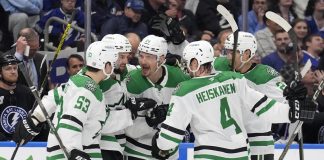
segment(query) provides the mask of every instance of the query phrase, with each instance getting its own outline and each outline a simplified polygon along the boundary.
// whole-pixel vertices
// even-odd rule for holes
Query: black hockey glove
[[[136,113],[139,111],[148,110],[146,109],[154,108],[156,105],[156,101],[153,100],[148,98],[138,98],[130,97],[125,103],[125,107],[129,109],[130,110],[132,114],[132,118],[133,120],[136,119],[138,114]]]
[[[159,124],[163,122],[166,118],[167,112],[168,112],[169,104],[161,104],[163,105],[159,105],[152,109],[148,111],[145,117],[147,124],[151,127],[155,127]]]
[[[306,98],[307,94],[307,90],[303,83],[302,82],[298,82],[292,87],[287,86],[284,90],[283,93],[284,97],[285,96],[287,100],[302,100]]]
[[[170,53],[166,55],[166,59],[165,64],[172,66],[178,67],[180,68],[181,66],[180,61],[181,63],[181,56],[174,54],[170,54]]]
[[[18,145],[23,139],[24,143],[22,144],[25,144],[31,140],[37,135],[38,135],[41,130],[42,130],[44,123],[40,123],[36,126],[33,121],[32,119],[34,119],[38,121],[36,117],[32,116],[31,117],[31,113],[29,113],[27,118],[18,122],[15,126],[15,131],[13,135],[13,141],[15,141]]]
[[[292,64],[287,64],[285,65],[284,65],[280,72],[280,73],[284,79],[284,81],[287,85],[287,86],[284,90],[283,94],[286,98],[288,100],[302,100],[306,98],[307,94],[307,90],[306,88],[300,80],[301,80],[301,75],[294,69],[294,65]]]
[[[307,98],[303,100],[289,100],[289,104],[290,108],[289,113],[289,118],[292,123],[293,123],[298,120],[303,121],[312,121],[314,118],[317,106],[316,105],[311,99],[312,98]]]
[[[157,145],[157,142],[156,141],[159,136],[159,132],[155,132],[157,133],[153,136],[152,141],[152,146],[151,153],[153,157],[160,160],[164,160],[169,158],[171,153],[172,153],[173,150],[160,150]]]
[[[176,45],[180,44],[185,40],[185,36],[183,32],[180,27],[180,23],[176,20],[170,17],[163,13],[161,13],[156,16],[153,17],[149,23],[152,29],[160,31],[163,35],[166,40],[171,42]]]
[[[82,151],[75,149],[73,149],[70,153],[70,158],[67,160],[91,160],[90,156],[86,153]]]

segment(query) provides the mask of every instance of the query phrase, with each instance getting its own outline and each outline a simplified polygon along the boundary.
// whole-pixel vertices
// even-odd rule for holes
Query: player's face
[[[240,56],[241,56],[239,52],[240,51],[236,51],[236,53],[234,63],[234,69],[238,69],[240,67],[241,63]],[[233,50],[227,49],[226,48],[225,52],[227,56],[227,58],[229,62],[230,65],[233,66],[232,62],[233,56]]]
[[[69,67],[68,67],[67,71],[70,76],[72,76],[76,74],[81,70],[84,65],[84,62],[79,60],[80,59],[75,58],[71,58],[68,63],[69,63]]]
[[[155,55],[149,54],[144,52],[140,52],[139,55],[139,63],[142,69],[142,75],[146,77],[148,77],[154,74],[157,69],[158,65],[157,56]]]
[[[12,65],[3,66],[2,69],[2,78],[10,83],[16,83],[18,79],[18,65],[16,64],[14,64]]]
[[[119,67],[120,71],[124,71],[126,67],[126,64],[128,64],[128,59],[129,53],[127,52],[122,52],[124,53],[119,53],[119,58],[118,56],[117,64]]]

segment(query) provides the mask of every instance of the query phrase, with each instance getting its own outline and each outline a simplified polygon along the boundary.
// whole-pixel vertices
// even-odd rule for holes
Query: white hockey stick
[[[295,71],[295,78],[292,83],[289,84],[292,85],[293,85],[300,81],[300,78],[298,73],[299,69],[298,64],[297,41],[297,37],[292,27],[287,21],[277,14],[273,12],[269,11],[265,14],[266,17],[280,26],[288,33],[290,38],[292,42],[293,48],[292,53],[295,53],[295,61],[294,65]],[[303,124],[303,122],[301,121],[296,121],[297,124],[293,132],[289,137],[289,139],[282,153],[279,158],[279,160],[283,160],[283,159],[287,153],[290,147],[290,146],[297,135],[299,131]],[[307,71],[305,71],[301,73],[305,75]],[[302,153],[300,158],[303,159],[303,156]],[[303,153],[302,150],[302,148],[299,149],[301,149],[300,152]],[[306,67],[303,68],[306,69]],[[314,96],[313,99],[314,101]]]
[[[53,133],[57,140],[61,149],[62,149],[65,156],[68,159],[70,156],[66,149],[66,148],[63,144],[63,143],[54,126],[54,125],[51,120],[50,117],[47,112],[41,100],[37,91],[37,88],[34,86],[33,85],[32,80],[31,82],[29,75],[28,77],[27,71],[23,63],[22,62],[18,64],[19,68],[23,74],[30,89],[32,93],[35,98],[35,99],[39,105],[45,117],[47,122],[50,127],[51,132]],[[18,143],[17,145],[19,145]]]
[[[239,32],[237,23],[236,23],[234,18],[232,14],[222,5],[218,5],[217,7],[217,11],[226,19],[231,27],[232,33],[233,31],[234,39],[233,53],[232,58],[232,68],[234,72],[235,70],[234,65],[236,52],[237,48],[238,38],[238,32]]]

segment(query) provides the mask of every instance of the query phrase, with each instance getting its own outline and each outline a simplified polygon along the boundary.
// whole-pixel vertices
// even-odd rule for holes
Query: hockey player
[[[112,48],[107,48],[103,42],[93,42],[88,48],[86,54],[87,63],[86,64],[87,69],[84,73],[73,76],[69,79],[65,88],[64,88],[60,106],[58,107],[54,116],[53,122],[60,137],[67,150],[70,155],[69,159],[73,160],[78,158],[82,158],[86,160],[95,159],[101,159],[100,149],[99,145],[100,133],[102,127],[105,123],[108,112],[103,102],[103,97],[102,92],[99,87],[98,83],[108,77],[112,72],[118,57],[118,53]],[[51,132],[48,138],[47,151],[49,152],[48,159],[64,159],[64,156],[58,144],[57,140]],[[31,126],[27,127],[23,125],[17,126],[17,130],[27,130],[33,128],[38,125],[39,121],[35,118],[27,118],[30,122],[23,123]]]
[[[126,129],[126,140],[125,153],[128,157],[129,160],[136,159],[152,159],[151,152],[151,140],[155,132],[154,128],[165,119],[166,114],[171,95],[178,83],[179,83],[190,78],[182,72],[181,69],[162,64],[165,62],[165,57],[168,49],[166,39],[152,35],[149,35],[141,41],[138,49],[139,51],[139,61],[141,68],[130,72],[125,80],[128,96],[151,98],[157,102],[158,106],[153,109],[153,111],[143,111],[142,115],[146,114],[146,117],[139,117],[134,121],[134,125]],[[178,154],[174,154],[175,159]]]
[[[107,121],[114,124],[119,125],[122,123],[128,123],[130,127],[133,123],[132,117],[129,111],[125,108],[124,104],[126,99],[125,92],[122,88],[120,81],[124,79],[129,70],[136,69],[136,67],[128,64],[128,56],[131,51],[131,45],[129,41],[125,36],[118,34],[109,34],[103,37],[102,41],[111,45],[115,47],[118,52],[119,57],[117,61],[117,64],[112,77],[103,81],[99,84],[104,94],[106,102],[105,103],[110,109],[110,115]],[[102,131],[102,135],[100,145],[102,152],[103,159],[115,160],[119,160],[123,159],[123,155],[124,147],[126,142],[126,138],[124,130],[121,130],[114,133],[109,134],[112,126],[105,125]]]
[[[289,102],[290,108],[287,104],[279,103],[248,87],[246,80],[242,75],[234,72],[221,72],[215,75],[211,74],[213,57],[213,48],[207,41],[197,41],[189,44],[184,50],[184,59],[186,60],[188,69],[194,77],[191,80],[180,83],[178,88],[171,98],[170,104],[166,119],[161,126],[161,130],[152,140],[152,156],[162,159],[168,158],[169,154],[181,141],[184,135],[184,131],[189,123],[195,137],[195,148],[194,159],[237,159],[248,160],[248,144],[247,137],[242,118],[243,110],[248,110],[263,119],[272,122],[289,122],[297,119],[304,120],[312,118],[305,115],[304,119],[292,116],[296,114],[303,114],[305,110],[315,113],[315,106],[309,99],[302,101],[295,100]],[[272,117],[277,114],[276,118]]]
[[[130,125],[132,122],[128,121],[132,118],[126,118],[125,123],[120,120],[117,122],[116,121],[117,118],[121,118],[120,116],[136,117],[138,110],[142,109],[146,109],[146,106],[153,106],[157,103],[155,101],[146,99],[131,99],[125,102],[125,106],[130,110],[125,110],[121,113],[116,114],[113,110],[109,113],[110,116],[105,125],[103,130],[106,133],[112,133],[120,130]],[[38,133],[40,129],[40,124],[35,123],[35,121],[43,122],[46,120],[39,106],[38,106],[32,114],[26,121],[27,127],[21,122],[15,127],[18,128],[15,133],[16,137],[15,141],[18,143],[23,139],[25,143],[29,141],[35,134],[32,133]],[[55,110],[60,111],[63,100],[65,89],[68,84],[64,84],[50,91],[48,95],[43,98],[42,101],[49,115],[55,112]],[[110,87],[116,89],[109,90],[110,92],[104,91],[104,97],[110,99],[115,100],[114,97],[118,97],[120,94],[119,87]],[[104,89],[108,86],[102,82],[109,82],[110,78],[100,82],[100,89]],[[103,43],[106,48],[110,48],[111,49],[116,47],[113,44]],[[83,75],[88,69],[83,69],[79,74]],[[117,53],[120,51],[115,49],[113,50]],[[114,91],[117,94],[109,94]],[[101,138],[100,144],[101,146],[103,141]],[[103,102],[107,103],[106,98]],[[26,128],[31,128],[30,131]],[[103,152],[103,158],[105,158],[104,155],[105,155]],[[113,116],[115,118],[109,118]],[[124,96],[119,96],[122,97]]]
[[[0,141],[8,141],[12,140],[12,136],[14,132],[14,127],[20,119],[26,119],[28,112],[32,107],[34,100],[34,98],[28,87],[17,83],[18,77],[18,64],[20,61],[13,55],[1,53],[3,54],[0,57],[0,116],[1,121],[0,124]]]
[[[224,46],[226,50],[227,58],[216,58],[214,62],[214,69],[218,71],[229,71],[232,66],[234,66],[234,70],[239,73],[243,74],[247,81],[248,86],[264,94],[268,97],[277,100],[275,101],[286,103],[286,99],[283,95],[283,91],[286,85],[281,79],[277,71],[269,66],[261,64],[255,64],[250,60],[256,55],[257,43],[255,37],[251,33],[240,31],[238,34],[237,52],[234,57],[235,57],[234,64],[231,64],[233,58],[232,54],[233,50],[234,40],[233,34],[229,35],[229,37],[225,40],[225,44]],[[271,130],[271,123],[261,120],[256,116],[250,112],[246,111],[243,118],[245,121],[245,128],[248,134],[248,138],[250,146],[252,160],[274,160],[274,142]]]

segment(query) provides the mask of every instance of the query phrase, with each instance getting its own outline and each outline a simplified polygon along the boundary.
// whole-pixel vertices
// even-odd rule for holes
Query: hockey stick
[[[265,14],[266,17],[280,26],[288,33],[290,38],[292,42],[293,48],[292,53],[296,53],[294,55],[295,60],[294,65],[295,72],[293,73],[295,74],[294,79],[290,82],[289,83],[290,87],[297,84],[298,80],[299,82],[301,78],[299,72],[297,50],[297,37],[293,29],[289,23],[287,21],[277,14],[273,12],[269,11]],[[299,131],[302,126],[303,122],[301,121],[296,121],[297,125],[287,143],[282,153],[279,158],[279,160],[283,160],[283,159],[287,153],[289,148]],[[303,151],[300,150],[300,155],[303,156]],[[299,157],[302,159],[303,159],[303,157]]]
[[[234,43],[232,57],[232,70],[235,71],[235,69],[234,65],[236,52],[237,48],[238,38],[238,32],[239,32],[237,23],[236,23],[234,18],[232,14],[222,5],[218,5],[217,7],[217,11],[226,19],[231,27],[232,33],[233,31],[234,39]]]
[[[37,89],[33,84],[29,77],[26,69],[23,63],[20,63],[18,64],[19,68],[23,74],[32,93],[39,106],[45,117],[47,122],[50,127],[51,132],[53,133],[57,140],[61,149],[62,149],[66,158],[68,158],[70,157],[68,152],[67,152],[66,148],[63,144],[61,139],[56,130],[53,123],[52,122],[49,115],[48,114],[41,100],[37,91]],[[23,143],[21,141],[18,145],[17,143],[18,146]]]
[[[70,20],[69,20],[67,25],[61,38],[58,46],[55,52],[54,58],[53,59],[50,64],[45,76],[42,82],[40,88],[39,93],[41,96],[41,92],[42,93],[48,78],[52,66],[56,60],[58,56],[61,51],[62,47],[66,37],[67,37],[68,33],[69,29],[70,30],[72,22],[73,21],[77,11],[76,8],[72,13]],[[34,107],[32,110],[33,111],[35,107],[35,104]]]

